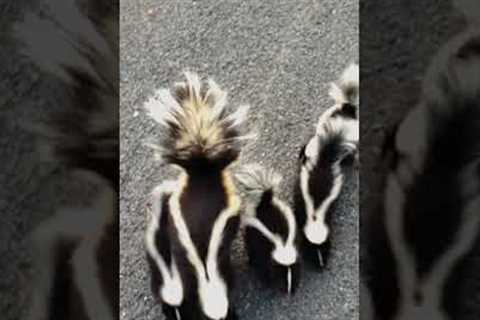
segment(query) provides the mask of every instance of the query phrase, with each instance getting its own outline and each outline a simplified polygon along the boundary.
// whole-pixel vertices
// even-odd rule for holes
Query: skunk
[[[301,150],[299,157],[299,174],[295,192],[295,213],[298,224],[302,231],[304,241],[303,245],[306,256],[309,260],[323,268],[330,250],[329,228],[327,219],[330,208],[340,194],[344,181],[344,175],[342,171],[342,162],[349,157],[358,158],[357,154],[359,130],[358,113],[359,91],[359,70],[358,65],[352,64],[346,69],[337,83],[332,83],[330,93],[335,102],[334,106],[327,109],[320,117],[317,125],[315,134]]]
[[[276,286],[289,294],[293,294],[298,287],[300,276],[300,261],[298,251],[298,234],[296,221],[293,211],[288,204],[281,200],[277,194],[282,177],[273,170],[268,170],[256,165],[246,165],[236,176],[238,180],[250,195],[258,197],[257,201],[250,202],[243,217],[243,223],[246,227],[246,248],[252,265],[258,273],[260,279],[270,286]]]
[[[478,273],[480,250],[480,36],[480,9],[478,1],[466,0],[457,2],[468,18],[469,24],[465,30],[448,41],[434,58],[424,78],[422,92],[416,104],[399,125],[392,138],[387,141],[384,152],[388,167],[382,206],[378,211],[366,212],[365,224],[369,229],[365,261],[369,271],[365,276],[375,319],[414,320],[418,319],[461,320],[479,318],[478,291],[480,284]]]
[[[235,311],[230,299],[233,277],[230,258],[230,246],[238,232],[241,201],[233,181],[233,176],[230,167],[238,157],[244,140],[249,137],[240,133],[240,125],[244,123],[248,112],[248,106],[241,106],[231,115],[226,111],[227,95],[213,80],[209,80],[207,89],[197,75],[189,72],[185,72],[186,82],[177,83],[173,93],[166,89],[160,89],[145,103],[145,107],[151,117],[166,129],[166,136],[161,145],[152,147],[161,151],[162,158],[168,163],[181,169],[181,173],[171,194],[166,193],[163,203],[162,217],[168,215],[162,223],[153,221],[164,229],[159,231],[165,243],[155,246],[160,254],[165,247],[164,260],[171,263],[171,274],[175,274],[178,268],[178,283],[182,283],[183,298],[176,317],[183,320],[194,319],[205,319],[216,320],[237,318]],[[163,284],[169,280],[163,279]]]
[[[99,13],[99,4],[87,1],[81,9],[75,1],[51,0],[47,4],[48,11],[39,13],[27,12],[23,21],[17,23],[12,30],[22,54],[44,75],[51,75],[66,98],[61,110],[48,110],[44,123],[26,123],[24,127],[36,136],[39,159],[67,168],[71,177],[96,186],[98,190],[97,195],[85,207],[62,207],[50,217],[41,222],[29,235],[34,271],[31,283],[31,302],[27,311],[27,319],[114,319],[118,313],[118,219],[118,135],[117,42],[118,28],[115,10],[118,1],[109,4]]]

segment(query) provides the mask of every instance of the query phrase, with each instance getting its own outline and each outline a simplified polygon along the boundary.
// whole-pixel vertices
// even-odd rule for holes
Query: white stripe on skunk
[[[178,180],[178,186],[172,194],[168,202],[171,221],[180,245],[183,249],[190,268],[179,264],[179,273],[187,278],[194,275],[198,290],[194,296],[185,292],[185,296],[198,298],[199,311],[211,319],[218,320],[234,317],[234,310],[230,307],[229,296],[230,279],[224,279],[228,272],[230,258],[224,250],[220,251],[223,246],[231,246],[231,241],[238,231],[238,223],[241,201],[234,185],[229,167],[238,158],[244,140],[251,137],[240,134],[241,125],[245,122],[249,106],[240,106],[234,113],[228,113],[226,108],[227,94],[212,80],[208,80],[208,89],[203,91],[201,79],[195,73],[185,72],[186,82],[176,83],[174,93],[164,89],[159,90],[144,104],[148,114],[158,123],[167,129],[166,139],[158,146],[153,146],[167,163],[180,167],[182,171]],[[208,223],[198,224],[203,218]],[[227,263],[220,266],[219,259]],[[202,256],[202,251],[206,249],[206,256]],[[193,314],[197,311],[188,310]],[[226,238],[230,242],[225,244]],[[186,283],[185,287],[192,287]],[[208,202],[205,195],[209,197]]]
[[[291,208],[276,195],[280,184],[283,178],[272,169],[266,169],[259,165],[246,165],[237,173],[236,177],[252,198],[260,198],[260,200],[251,198],[242,221],[247,228],[252,228],[256,230],[274,246],[271,252],[263,252],[258,253],[261,257],[264,268],[268,265],[268,259],[272,259],[279,265],[287,268],[285,276],[287,281],[287,292],[291,293],[294,283],[292,272],[294,265],[299,263],[297,244],[297,226],[294,214]],[[256,253],[251,251],[260,251],[263,246],[258,242],[262,240],[247,232],[247,249],[252,259],[257,259],[251,256]],[[286,234],[279,234],[277,230],[283,229],[286,225]],[[272,271],[265,270],[267,273]]]
[[[165,181],[154,189],[152,193],[151,200],[152,205],[150,219],[145,236],[145,242],[147,250],[150,255],[155,262],[161,274],[163,280],[163,284],[159,294],[164,302],[174,307],[178,307],[182,304],[184,297],[184,293],[183,284],[174,257],[171,258],[171,265],[168,266],[156,247],[155,242],[155,235],[157,231],[159,231],[162,212],[162,204],[163,196],[170,196],[177,189],[177,185],[175,181]],[[167,230],[162,231],[167,233]]]
[[[301,162],[297,189],[296,212],[297,218],[307,241],[318,249],[316,255],[321,266],[325,263],[321,250],[321,246],[326,243],[329,237],[330,230],[325,220],[330,207],[340,194],[344,181],[344,177],[341,166],[342,161],[349,155],[353,155],[354,159],[358,162],[359,121],[358,117],[359,99],[359,68],[357,64],[350,64],[345,70],[337,81],[331,84],[329,94],[334,101],[334,105],[330,107],[319,117],[314,136],[307,143],[301,153],[300,158]]]

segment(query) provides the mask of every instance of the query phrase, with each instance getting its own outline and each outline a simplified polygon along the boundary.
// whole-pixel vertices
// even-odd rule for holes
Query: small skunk
[[[16,23],[12,31],[22,53],[42,74],[41,82],[49,75],[54,77],[47,80],[58,85],[59,96],[66,97],[61,110],[49,110],[44,123],[30,123],[25,127],[37,137],[39,158],[60,167],[67,167],[70,177],[98,187],[97,195],[85,206],[61,208],[38,225],[30,234],[34,272],[31,284],[31,302],[27,311],[26,319],[114,319],[118,313],[118,159],[118,56],[117,52],[118,26],[115,12],[118,1],[101,5],[93,1],[86,1],[81,8],[75,1],[51,0],[41,13],[26,12],[23,21]]]
[[[357,149],[359,133],[358,108],[359,98],[359,65],[353,64],[346,69],[337,83],[331,83],[330,96],[335,100],[335,105],[327,109],[320,117],[314,135],[302,149],[299,156],[299,175],[295,193],[295,212],[298,224],[302,231],[304,240],[303,242],[306,255],[308,259],[321,267],[325,264],[330,249],[329,228],[327,220],[329,211],[332,205],[338,197],[344,182],[344,176],[341,165],[344,160],[352,156],[358,161],[358,154]]]
[[[297,226],[294,213],[287,203],[278,198],[277,193],[282,177],[272,170],[268,170],[256,165],[246,165],[236,176],[249,195],[258,197],[257,201],[250,202],[247,206],[243,221],[246,228],[246,248],[252,265],[260,277],[266,284],[279,287],[289,294],[294,293],[298,286],[300,277],[300,261],[298,251],[298,245]]]
[[[162,151],[161,155],[166,162],[180,168],[182,172],[179,177],[174,188],[163,192],[163,197],[156,196],[163,203],[152,206],[158,211],[162,207],[162,214],[153,213],[159,218],[151,220],[148,230],[163,228],[156,233],[162,235],[148,250],[150,257],[157,264],[151,264],[152,278],[167,275],[160,282],[162,302],[172,305],[171,301],[167,300],[169,294],[178,299],[174,302],[181,305],[175,309],[176,315],[171,319],[194,320],[203,319],[207,320],[236,319],[236,313],[230,299],[233,277],[230,258],[230,246],[238,232],[241,201],[233,181],[233,175],[229,167],[238,157],[244,140],[249,137],[240,134],[240,125],[244,123],[248,112],[248,106],[242,106],[230,115],[226,110],[227,94],[212,80],[208,80],[208,88],[204,87],[198,76],[193,73],[185,72],[186,82],[178,83],[173,93],[166,89],[162,89],[146,102],[145,107],[152,118],[167,129],[166,137],[161,146],[151,146]],[[164,285],[173,282],[172,292]],[[163,263],[158,263],[163,258],[165,265],[158,267]],[[167,296],[162,295],[167,291]]]
[[[480,3],[475,0],[456,1],[469,21],[467,29],[454,37],[442,47],[431,63],[424,78],[423,89],[417,103],[402,121],[392,138],[387,141],[384,152],[388,165],[383,202],[379,211],[365,212],[365,228],[368,228],[365,263],[368,272],[365,276],[368,293],[371,297],[371,306],[375,319],[415,320],[420,319],[457,320],[480,318],[480,308],[478,303],[480,242],[480,33]]]

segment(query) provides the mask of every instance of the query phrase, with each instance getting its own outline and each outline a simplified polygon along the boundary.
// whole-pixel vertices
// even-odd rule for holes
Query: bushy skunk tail
[[[303,151],[303,155],[312,162],[319,166],[329,166],[342,160],[347,156],[355,152],[357,148],[356,144],[358,140],[358,136],[356,128],[353,124],[341,117],[333,117],[324,122],[318,122],[316,134],[308,143]]]
[[[205,88],[197,74],[185,71],[186,82],[177,83],[173,92],[167,89],[160,89],[145,103],[145,107],[152,118],[168,129],[166,138],[160,147],[162,156],[167,162],[178,165],[186,169],[207,165],[225,167],[234,161],[239,155],[242,142],[246,137],[241,135],[239,129],[246,119],[249,107],[245,105],[238,108],[234,113],[230,114],[226,111],[227,93],[221,89],[212,79],[208,80],[208,88]]]
[[[259,165],[253,164],[242,166],[242,169],[236,173],[237,182],[238,181],[246,192],[250,195],[261,195],[263,196],[268,194],[270,198],[272,197],[274,192],[278,191],[278,189],[282,180],[282,177],[272,169],[267,169]]]
[[[352,63],[344,71],[339,79],[335,82],[331,84],[329,92],[330,97],[336,102],[334,103],[341,105],[346,104],[350,104],[355,106],[359,106],[359,84],[360,80],[359,75],[359,68],[358,64]]]

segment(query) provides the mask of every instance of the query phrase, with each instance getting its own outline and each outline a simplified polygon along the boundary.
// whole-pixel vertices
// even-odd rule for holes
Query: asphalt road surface
[[[299,148],[312,131],[318,117],[330,103],[327,94],[329,80],[334,80],[348,63],[358,60],[358,0],[311,0],[225,1],[207,0],[191,1],[121,0],[120,38],[121,62],[121,159],[120,274],[121,280],[120,319],[163,319],[159,306],[155,304],[151,296],[143,243],[143,234],[145,226],[145,203],[149,192],[159,182],[175,175],[170,169],[155,161],[151,151],[142,146],[142,142],[153,137],[160,137],[160,128],[145,115],[141,105],[156,88],[167,86],[182,79],[182,69],[194,70],[204,77],[211,76],[224,88],[228,90],[231,104],[248,103],[252,107],[248,125],[258,133],[258,139],[244,150],[241,163],[258,162],[275,168],[284,175],[283,198],[290,200]],[[237,270],[238,286],[235,292],[235,303],[241,319],[285,320],[290,319],[356,319],[358,315],[358,181],[356,173],[351,171],[333,218],[333,244],[332,255],[327,268],[322,272],[306,270],[298,293],[292,298],[285,297],[262,287],[248,269],[240,238],[234,249],[234,263]]]

